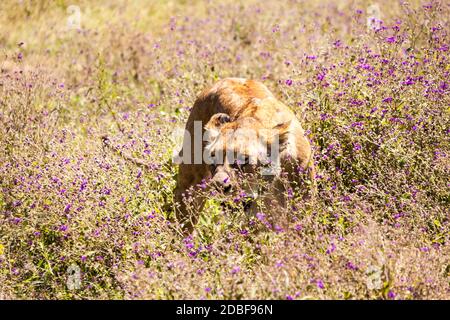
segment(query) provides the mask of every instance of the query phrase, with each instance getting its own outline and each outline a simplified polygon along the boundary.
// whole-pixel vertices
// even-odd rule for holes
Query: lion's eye
[[[213,152],[209,155],[211,163],[210,162],[209,166],[212,172],[213,171],[214,171],[216,167],[216,164],[215,153]]]

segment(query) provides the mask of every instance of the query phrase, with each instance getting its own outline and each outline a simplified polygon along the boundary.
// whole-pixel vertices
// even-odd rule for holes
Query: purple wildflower
[[[323,289],[325,288],[324,284],[322,280],[318,279],[317,281],[316,279],[316,284],[319,289]]]
[[[231,271],[231,275],[232,273],[233,275],[238,273],[241,270],[239,266],[234,266]]]
[[[394,36],[386,38],[386,42],[389,43],[395,43],[396,39],[396,38],[397,37]]]

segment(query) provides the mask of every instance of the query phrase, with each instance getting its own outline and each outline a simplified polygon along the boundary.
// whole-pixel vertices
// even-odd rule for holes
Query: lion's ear
[[[230,122],[231,122],[231,120],[230,116],[224,113],[218,113],[214,115],[213,115],[205,126],[206,134],[206,140],[210,142],[211,142],[219,135],[220,127],[224,124]]]
[[[229,115],[224,113],[218,113],[214,115],[213,115],[208,122],[205,127],[208,129],[217,129],[221,126],[226,123],[231,122],[231,119]]]
[[[290,130],[291,120],[290,120],[283,123],[279,124],[272,128],[275,130],[275,134],[274,139],[278,139],[279,146],[281,151],[285,148],[288,143]]]

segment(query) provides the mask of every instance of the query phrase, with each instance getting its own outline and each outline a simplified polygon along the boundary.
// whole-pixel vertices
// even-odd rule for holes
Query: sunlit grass
[[[440,2],[400,4],[381,0],[376,7],[369,1],[241,1],[78,1],[81,28],[68,29],[69,1],[15,1],[0,3],[0,298],[41,298],[60,299],[103,298],[196,299],[449,299],[449,140],[449,7]],[[193,237],[181,238],[176,224],[169,222],[177,168],[170,160],[177,146],[172,136],[176,128],[183,128],[198,91],[226,76],[254,78],[266,84],[301,120],[314,147],[319,191],[317,199],[304,202],[298,189],[289,200],[289,221],[280,217],[270,229],[266,217],[280,213],[263,207],[259,216],[246,217],[239,199],[229,199],[225,207],[217,196],[211,194]],[[80,267],[81,288],[69,289],[67,269]],[[123,158],[116,150],[145,164],[139,167]],[[368,18],[379,10],[381,21]],[[107,135],[112,148],[101,141]]]

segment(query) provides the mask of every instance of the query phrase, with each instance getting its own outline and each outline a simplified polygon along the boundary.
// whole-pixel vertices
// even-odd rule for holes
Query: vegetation
[[[76,7],[66,0],[2,0],[0,10],[0,298],[57,299],[450,299],[449,145],[450,79],[449,21],[450,8],[447,2],[353,1],[115,1],[75,1]],[[197,93],[220,78],[235,76],[261,80],[299,116],[313,145],[317,170],[318,197],[307,202],[300,200],[298,189],[289,194],[290,219],[269,227],[265,218],[269,210],[249,219],[242,216],[242,209],[224,210],[212,194],[194,235],[183,239],[169,220],[177,167],[171,164],[172,154],[178,149],[174,132],[183,128]],[[146,164],[138,166],[120,156],[113,148]],[[69,285],[75,271],[80,271],[81,285]],[[113,150],[101,141],[106,134]],[[237,205],[241,199],[229,199]]]

